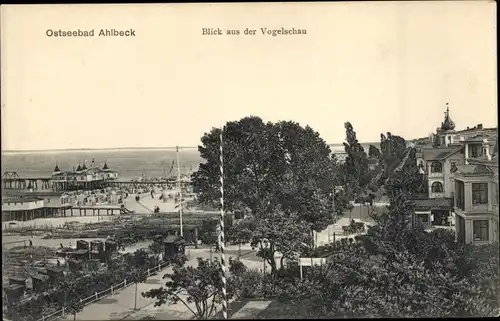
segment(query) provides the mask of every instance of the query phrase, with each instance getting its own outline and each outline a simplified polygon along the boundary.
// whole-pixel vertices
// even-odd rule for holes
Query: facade
[[[498,209],[499,195],[498,170],[498,157],[496,154],[492,156],[486,155],[480,158],[470,158],[467,165],[458,166],[455,178],[455,185],[456,195],[455,199],[456,227],[455,229],[457,241],[468,243],[481,244],[494,242],[499,240],[499,213]]]
[[[416,150],[417,165],[427,184],[427,192],[419,197],[417,208],[417,214],[425,222],[429,222],[430,225],[448,225],[453,211],[453,200],[455,196],[455,177],[458,167],[468,164],[470,159],[475,159],[492,154],[493,148],[489,142],[496,140],[497,134],[496,128],[483,128],[482,124],[460,131],[455,131],[455,124],[451,119],[448,104],[444,120],[436,130],[436,135],[431,135],[427,141],[421,139],[416,142]]]
[[[55,191],[76,190],[83,190],[96,189],[108,187],[110,182],[115,181],[118,177],[118,173],[110,169],[106,162],[101,169],[94,165],[92,161],[92,166],[88,169],[85,164],[83,165],[78,165],[78,167],[72,171],[61,171],[56,164],[52,177],[52,186]]]
[[[43,217],[44,211],[44,200],[41,198],[32,196],[28,197],[24,197],[10,196],[3,195],[2,200],[2,221],[24,221],[29,220],[40,217]]]

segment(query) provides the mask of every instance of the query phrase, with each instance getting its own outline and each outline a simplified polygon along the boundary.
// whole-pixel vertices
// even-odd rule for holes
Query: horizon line
[[[12,150],[1,150],[2,154],[7,153],[32,153],[55,152],[68,152],[91,151],[101,151],[124,150],[167,150],[179,148],[180,149],[197,149],[199,146],[171,146],[167,147],[117,147],[95,148],[66,148],[50,149]],[[339,143],[327,143],[328,146],[337,145],[343,145],[343,142]],[[381,142],[361,142],[361,144],[378,144]]]

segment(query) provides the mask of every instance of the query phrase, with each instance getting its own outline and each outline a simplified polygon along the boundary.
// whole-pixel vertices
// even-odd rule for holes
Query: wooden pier
[[[51,218],[74,217],[99,216],[109,216],[118,215],[123,212],[123,209],[119,207],[76,207],[69,205],[56,207],[45,207],[37,209],[20,211],[2,211],[2,221],[27,221],[42,218]]]
[[[130,186],[136,188],[147,186],[177,187],[179,184],[176,180],[157,181],[123,181],[111,179],[102,181],[85,183],[73,186],[68,182],[54,182],[52,177],[43,177],[25,178],[21,177],[15,172],[5,172],[2,177],[2,186],[4,190],[43,190],[64,191],[88,189],[99,189],[109,187],[115,187]],[[185,188],[191,186],[191,182],[180,181],[180,186]]]

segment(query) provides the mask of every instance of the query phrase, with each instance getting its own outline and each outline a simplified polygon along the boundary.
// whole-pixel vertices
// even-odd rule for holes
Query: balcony
[[[444,173],[442,171],[440,172],[434,172],[430,171],[428,177],[431,178],[439,178],[444,177]]]
[[[488,205],[487,203],[485,204],[478,203],[474,204],[473,202],[472,206],[472,210],[475,211],[481,211],[488,212]]]
[[[441,198],[445,198],[445,193],[443,192],[430,192],[429,194],[429,198],[434,199]]]

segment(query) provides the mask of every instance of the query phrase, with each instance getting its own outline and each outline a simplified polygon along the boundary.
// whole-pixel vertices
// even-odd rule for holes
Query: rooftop
[[[422,148],[422,158],[425,160],[442,160],[458,152],[464,147],[461,146],[457,146],[459,147],[436,148]]]
[[[180,243],[184,242],[184,241],[183,237],[179,236],[168,235],[164,240],[164,243]]]
[[[452,206],[452,200],[450,199],[442,198],[440,199],[422,199],[414,200],[415,207],[418,209],[420,208],[433,209],[443,208],[444,209],[451,208]]]
[[[11,203],[25,203],[34,202],[43,201],[43,199],[38,197],[32,196],[23,196],[19,197],[13,196],[3,196],[2,199],[2,204]]]
[[[81,249],[77,250],[71,253],[78,255],[84,255],[88,253],[88,249]]]
[[[455,124],[451,119],[449,112],[449,105],[450,104],[446,103],[446,107],[445,118],[444,122],[442,122],[441,127],[441,129],[446,131],[449,130],[454,130],[455,126]]]
[[[492,172],[488,167],[482,164],[470,164],[468,165],[457,165],[457,169],[456,174],[461,174],[467,176],[487,176],[491,174]]]

